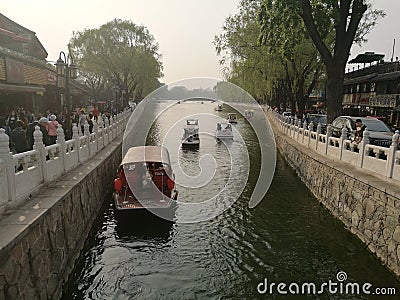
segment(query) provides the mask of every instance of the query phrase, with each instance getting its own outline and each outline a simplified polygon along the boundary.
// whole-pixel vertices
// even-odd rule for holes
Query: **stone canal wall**
[[[274,131],[276,143],[280,152],[302,180],[319,201],[353,233],[360,238],[363,243],[395,274],[400,278],[400,187],[399,182],[353,166],[348,163],[327,157],[294,140],[283,132],[277,124],[271,122]],[[270,121],[275,117],[269,113]]]
[[[122,135],[90,159],[58,180],[47,184],[39,193],[35,195],[23,206],[19,208],[6,218],[2,219],[0,223],[0,299],[57,299],[61,297],[63,285],[72,271],[76,260],[82,248],[101,206],[106,193],[110,191],[117,166],[121,162]]]

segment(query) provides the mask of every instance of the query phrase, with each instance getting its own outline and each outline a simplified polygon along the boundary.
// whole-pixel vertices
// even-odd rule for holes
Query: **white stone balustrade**
[[[340,138],[332,137],[332,128],[328,124],[326,134],[321,134],[321,126],[319,123],[316,132],[313,131],[313,124],[301,123],[300,122],[294,123],[292,119],[283,116],[273,111],[269,111],[268,113],[281,131],[295,141],[312,149],[323,155],[346,162],[357,167],[376,173],[385,177],[392,178],[400,181],[400,168],[399,131],[396,131],[392,138],[392,143],[390,148],[383,147],[369,144],[369,134],[368,129],[364,131],[362,141],[357,145],[347,139],[347,129],[343,128],[342,133]]]
[[[13,155],[10,151],[9,146],[9,138],[5,133],[4,129],[0,128],[0,213],[17,206],[24,202],[29,196],[47,182],[57,179],[66,172],[78,166],[89,159],[108,144],[118,137],[123,132],[131,114],[130,109],[114,117],[110,123],[107,118],[105,124],[100,117],[99,124],[94,123],[93,133],[89,133],[89,125],[85,123],[83,136],[79,136],[79,130],[75,123],[72,129],[73,134],[71,140],[66,141],[62,127],[59,125],[57,129],[57,143],[46,147],[43,143],[43,136],[38,126],[34,130],[34,143],[33,150]]]

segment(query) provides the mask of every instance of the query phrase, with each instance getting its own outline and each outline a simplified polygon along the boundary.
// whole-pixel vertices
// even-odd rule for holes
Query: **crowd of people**
[[[4,129],[9,138],[9,143],[10,151],[14,153],[20,153],[31,150],[33,149],[34,141],[34,135],[35,127],[38,126],[43,136],[43,142],[46,146],[55,144],[57,140],[57,131],[58,125],[61,125],[66,135],[67,139],[71,137],[73,123],[77,124],[79,132],[83,134],[85,122],[87,122],[89,126],[89,132],[92,133],[94,125],[94,122],[98,122],[100,117],[102,117],[103,123],[108,116],[100,113],[99,109],[95,107],[89,111],[87,108],[77,108],[75,111],[71,112],[69,121],[67,117],[67,111],[66,109],[61,113],[54,111],[53,113],[49,110],[44,114],[40,114],[36,116],[30,111],[20,107],[15,107],[7,116],[0,116],[0,128]]]

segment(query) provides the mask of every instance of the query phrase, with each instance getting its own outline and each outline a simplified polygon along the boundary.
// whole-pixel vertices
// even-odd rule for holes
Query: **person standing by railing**
[[[55,144],[57,139],[57,127],[59,123],[58,123],[56,119],[56,115],[52,114],[51,116],[50,114],[50,119],[48,122],[47,130],[49,135],[50,141],[51,144]]]
[[[363,133],[365,129],[366,128],[364,124],[363,124],[361,119],[356,119],[355,123],[356,127],[355,137],[353,142],[357,145],[358,144],[362,141],[363,137]]]
[[[84,132],[84,125],[87,119],[87,116],[85,114],[83,109],[81,109],[79,115],[79,124],[81,131],[82,135]]]
[[[14,142],[14,146],[16,154],[17,153],[21,153],[29,150],[29,147],[26,136],[26,132],[24,122],[20,120],[19,119],[16,123],[16,127],[12,130],[11,135]]]
[[[9,145],[10,151],[13,151],[14,147],[14,143],[12,139],[11,133],[12,131],[10,127],[6,123],[6,119],[4,117],[0,116],[0,128],[3,128],[5,130],[5,134],[9,137]]]
[[[43,142],[45,146],[47,146],[51,145],[50,138],[48,132],[48,122],[49,122],[47,118],[45,117],[43,117],[39,119],[38,125],[43,135]],[[33,132],[32,134],[32,139],[33,137]]]

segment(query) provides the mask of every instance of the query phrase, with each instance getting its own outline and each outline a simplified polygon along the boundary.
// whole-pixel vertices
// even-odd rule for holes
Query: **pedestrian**
[[[22,120],[18,120],[15,127],[12,131],[12,138],[15,144],[14,148],[16,153],[20,153],[25,152],[29,150],[29,147],[26,136],[25,124]]]
[[[79,119],[79,125],[81,129],[81,133],[84,134],[84,125],[87,120],[87,116],[85,114],[83,109],[80,110]]]
[[[89,113],[88,118],[87,116],[87,121],[89,125],[89,129],[90,135],[93,131],[93,128],[94,124],[92,119],[93,117],[93,115]]]
[[[355,123],[356,127],[355,137],[354,138],[354,143],[358,144],[362,141],[363,137],[363,133],[365,129],[366,128],[364,124],[363,124],[361,119],[356,119]]]
[[[39,120],[38,125],[43,135],[43,142],[45,146],[51,145],[50,138],[48,132],[48,122],[49,122],[47,118],[45,117],[41,117]]]
[[[49,135],[50,141],[51,144],[55,144],[57,139],[57,130],[56,132],[59,123],[58,123],[56,119],[56,115],[52,114],[51,116],[50,114],[50,121],[48,121],[48,123],[47,130]]]
[[[14,148],[14,142],[12,138],[12,131],[10,127],[6,124],[6,119],[4,117],[0,116],[0,128],[2,128],[4,129],[6,134],[9,138],[9,147],[11,152],[13,152]]]
[[[6,123],[11,129],[12,131],[15,127],[15,125],[18,119],[15,110],[13,110],[7,118]]]
[[[95,106],[92,112],[93,113],[94,121],[98,122],[99,110],[97,106]]]

